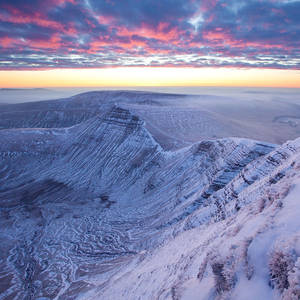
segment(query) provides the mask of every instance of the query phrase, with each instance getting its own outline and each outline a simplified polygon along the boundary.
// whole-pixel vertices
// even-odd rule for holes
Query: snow
[[[300,139],[288,142],[282,146],[241,138],[210,139],[195,143],[175,151],[164,151],[141,118],[132,114],[139,104],[131,104],[128,94],[121,92],[113,97],[115,103],[124,98],[127,105],[112,105],[111,93],[103,94],[100,101],[98,92],[91,95],[89,109],[107,100],[109,104],[102,113],[87,119],[70,127],[57,129],[39,128],[0,130],[0,163],[0,227],[0,280],[7,285],[6,295],[16,299],[80,299],[85,300],[108,299],[209,299],[279,299],[286,295],[293,295],[298,283],[297,271],[300,253],[299,197],[300,193]],[[270,284],[270,262],[280,250],[288,260],[294,273],[289,268],[290,287],[283,292]],[[187,109],[183,111],[177,128],[182,131],[189,113]],[[134,101],[147,101],[149,107],[149,95],[136,93]],[[174,113],[166,112],[173,122],[180,113],[179,107]],[[74,103],[81,104],[88,95],[73,97]],[[62,101],[61,106],[69,105]]]
[[[252,201],[243,207],[235,216],[224,221],[201,226],[188,231],[184,231],[164,241],[163,245],[147,255],[143,261],[132,268],[125,268],[126,277],[113,280],[109,289],[105,289],[103,293],[97,294],[86,299],[96,299],[100,296],[109,299],[114,299],[118,294],[130,299],[142,294],[144,299],[152,299],[158,297],[169,300],[171,293],[180,299],[215,299],[218,294],[215,288],[215,279],[209,262],[205,268],[203,278],[199,279],[197,274],[206,257],[216,257],[220,260],[232,264],[227,271],[236,277],[236,282],[233,289],[224,293],[231,299],[280,299],[279,291],[270,287],[269,282],[269,270],[268,262],[274,246],[284,240],[300,255],[299,246],[290,241],[298,240],[294,236],[300,237],[300,222],[298,217],[300,212],[299,201],[299,193],[300,183],[297,170],[293,168],[288,170],[286,178],[272,186],[267,186],[263,180],[251,191]],[[261,212],[257,210],[261,198],[266,196],[270,191],[270,187],[277,198]],[[284,168],[297,158],[298,152],[293,151],[294,156],[288,158],[276,168]],[[244,246],[248,239],[249,241],[245,255]],[[278,171],[270,169],[270,172],[276,173]],[[297,140],[294,145],[299,145]],[[247,197],[244,192],[243,197]]]
[[[290,192],[284,200],[284,206],[276,216],[275,224],[270,224],[273,228],[259,235],[253,242],[249,248],[249,258],[253,264],[256,271],[252,279],[248,280],[244,275],[241,276],[232,295],[233,300],[245,299],[246,300],[256,299],[260,300],[267,299],[280,299],[279,291],[273,290],[268,284],[269,276],[268,278],[269,272],[266,263],[268,261],[270,252],[274,246],[274,242],[284,240],[296,234],[300,239],[300,223],[299,219],[300,209],[299,201],[300,189],[300,180],[299,178],[294,181]],[[299,256],[300,252],[300,243],[299,241],[296,250]]]
[[[202,280],[199,285],[199,280],[195,279],[191,279],[191,280],[186,282],[183,286],[184,291],[180,298],[183,300],[206,300],[213,299],[215,295],[214,283],[214,279],[211,277],[207,277]]]
[[[271,289],[268,285],[266,281],[266,278],[260,278],[257,276],[251,280],[249,281],[244,274],[241,274],[238,281],[235,289],[231,296],[231,300],[250,300],[257,299],[255,300],[275,299],[273,293]]]

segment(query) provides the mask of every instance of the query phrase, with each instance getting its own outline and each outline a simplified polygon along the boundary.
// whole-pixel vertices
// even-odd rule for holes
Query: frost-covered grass
[[[107,299],[115,299],[120,295],[125,299],[181,299],[190,300],[195,299],[202,300],[216,299],[250,300],[255,299],[299,299],[300,276],[299,269],[300,245],[300,213],[299,140],[293,143],[282,146],[291,149],[292,154],[281,162],[271,173],[266,175],[251,189],[242,193],[240,197],[245,199],[251,195],[251,202],[240,199],[245,204],[234,215],[228,216],[225,220],[203,225],[189,230],[178,233],[172,238],[166,239],[162,246],[143,255],[132,265],[125,267],[123,271],[111,279],[110,284],[100,292],[93,291],[79,299],[96,299],[101,296]],[[275,183],[269,180],[280,169],[287,169],[285,176]],[[261,203],[263,197],[268,199],[262,207]]]

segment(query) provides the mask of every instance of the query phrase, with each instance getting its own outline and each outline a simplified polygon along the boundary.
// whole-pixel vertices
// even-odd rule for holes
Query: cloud
[[[138,0],[119,1],[113,0],[87,0],[83,1],[75,0],[14,0],[0,3],[0,69],[19,69],[99,67],[142,65],[149,66],[190,66],[194,67],[209,66],[221,67],[222,66],[294,69],[300,69],[300,20],[298,14],[300,10],[300,1],[252,0],[233,0],[229,1],[221,0],[168,0],[160,1],[146,0],[142,1]]]

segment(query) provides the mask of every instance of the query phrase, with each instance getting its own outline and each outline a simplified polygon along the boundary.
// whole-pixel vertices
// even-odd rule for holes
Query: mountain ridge
[[[0,146],[0,194],[1,232],[0,277],[6,288],[0,291],[0,296],[16,299],[33,299],[41,297],[48,299],[114,299],[121,295],[126,299],[134,299],[144,295],[145,299],[176,297],[180,299],[192,299],[186,293],[198,293],[206,284],[210,287],[204,299],[226,297],[234,294],[244,273],[239,273],[240,261],[247,264],[243,249],[250,248],[251,235],[256,242],[256,230],[262,230],[273,213],[286,208],[280,204],[288,194],[287,189],[296,177],[300,152],[300,139],[280,146],[242,138],[226,138],[199,142],[175,151],[165,151],[155,140],[140,117],[117,105],[112,105],[109,111],[67,128],[8,129],[0,131],[0,137],[3,142]],[[249,225],[248,234],[243,234],[243,222]],[[287,242],[298,256],[295,242]],[[273,291],[265,285],[263,290],[271,296]],[[226,245],[226,254],[221,255],[222,243]],[[234,247],[234,236],[238,246]],[[274,283],[274,294],[278,289]],[[255,220],[260,220],[255,228]],[[293,259],[292,268],[296,266]]]
[[[288,98],[285,102],[281,99],[268,101],[261,101],[254,99],[241,100],[209,95],[183,95],[163,93],[154,93],[134,91],[96,91],[89,93],[84,93],[67,98],[36,102],[6,105],[1,105],[0,114],[0,129],[15,128],[64,128],[79,124],[91,118],[108,112],[114,104],[129,110],[134,114],[146,121],[146,127],[165,150],[176,150],[202,140],[213,139],[218,139],[231,136],[266,141],[276,144],[281,144],[286,141],[298,137],[298,111],[296,103]],[[291,115],[295,116],[293,120],[285,117]],[[273,101],[277,105],[272,105]]]

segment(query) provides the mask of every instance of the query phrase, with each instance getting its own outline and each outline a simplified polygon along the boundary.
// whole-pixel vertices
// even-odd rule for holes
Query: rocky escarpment
[[[198,288],[203,277],[211,281],[210,272],[221,285],[219,289],[212,284],[211,293],[230,293],[235,285],[231,279],[223,283],[225,258],[220,259],[212,249],[221,249],[222,233],[230,240],[229,230],[235,230],[234,217],[238,219],[237,228],[241,226],[248,207],[256,207],[258,199],[268,194],[267,187],[281,189],[281,182],[292,175],[297,165],[291,161],[299,151],[297,143],[277,148],[271,144],[244,139],[232,138],[201,142],[177,151],[164,151],[151,135],[140,118],[117,106],[112,106],[107,112],[90,118],[86,121],[68,128],[52,129],[12,129],[0,131],[0,158],[0,200],[1,224],[0,241],[1,297],[15,299],[87,299],[122,299],[138,299],[142,294],[145,299],[185,297],[185,290],[193,290],[189,280]],[[261,214],[272,201],[267,200],[260,205]],[[257,211],[253,208],[250,212],[255,217]],[[173,253],[168,261],[166,254]],[[129,274],[128,280],[121,274]],[[194,271],[184,274],[190,268]],[[250,227],[251,236],[255,233]],[[212,265],[212,272],[207,266]],[[197,231],[197,237],[192,236]]]
[[[160,147],[143,127],[143,121],[128,112],[117,107],[113,107],[106,115],[94,117],[83,123],[67,129],[20,129],[4,130],[0,132],[2,143],[0,148],[3,165],[11,165],[3,177],[2,188],[12,185],[17,185],[20,176],[20,181],[24,180],[22,176],[26,176],[28,181],[36,178],[36,172],[39,172],[39,180],[51,179],[60,181],[78,188],[83,185],[86,189],[92,189],[92,185],[109,187],[108,185],[118,181],[118,177],[124,179],[129,178],[134,169],[151,159],[160,152]],[[14,174],[9,175],[9,170],[13,170]],[[101,183],[107,179],[107,183]],[[18,172],[19,176],[14,175]]]

